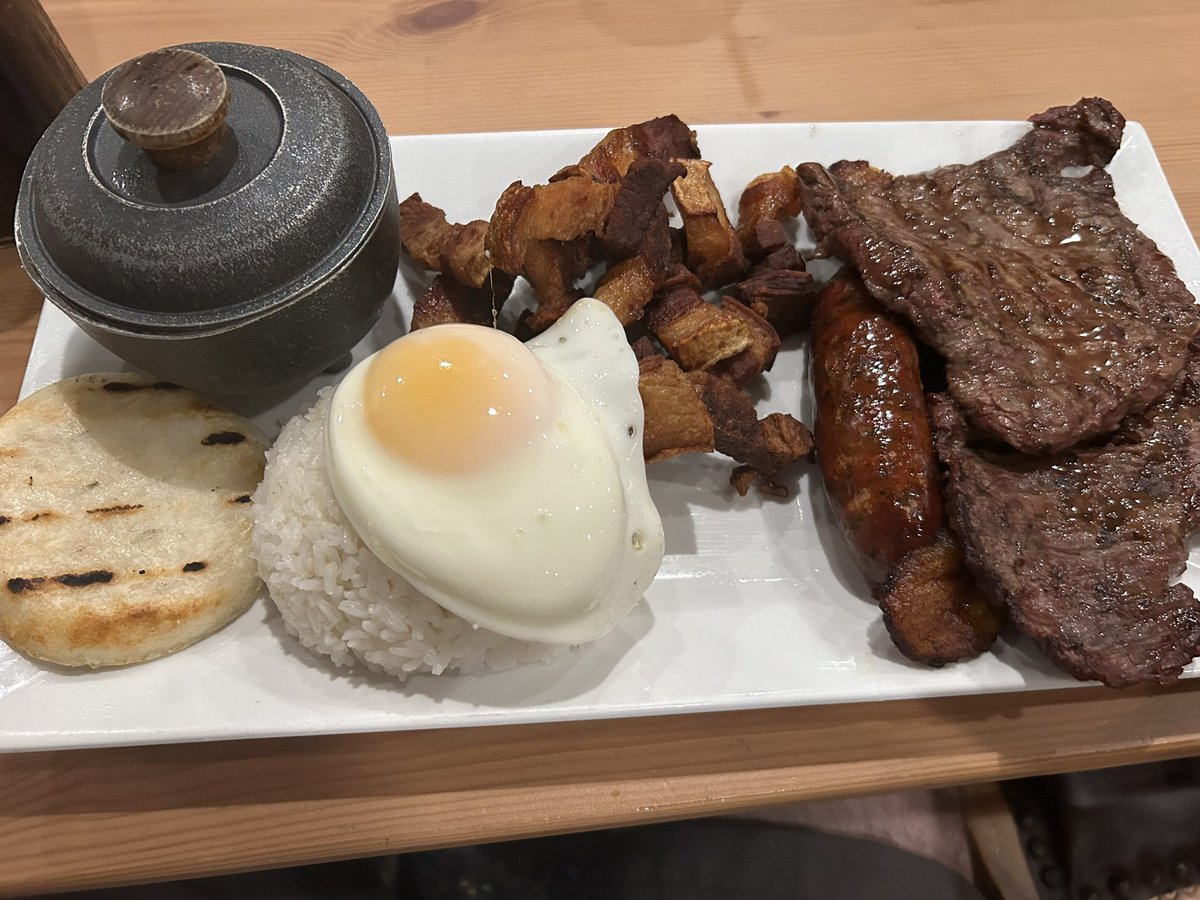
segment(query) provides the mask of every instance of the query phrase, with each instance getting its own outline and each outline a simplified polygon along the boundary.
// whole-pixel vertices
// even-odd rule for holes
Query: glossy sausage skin
[[[835,518],[860,569],[875,586],[908,552],[933,541],[943,521],[940,481],[920,377],[917,349],[905,325],[884,311],[851,270],[843,269],[823,290],[817,302],[811,328],[813,385],[816,403],[815,441],[825,490]]]

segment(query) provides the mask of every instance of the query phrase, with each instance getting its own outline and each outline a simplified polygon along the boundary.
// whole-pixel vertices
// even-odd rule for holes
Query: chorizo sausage
[[[910,551],[933,542],[943,520],[940,481],[921,382],[917,349],[906,325],[885,311],[868,293],[855,272],[843,268],[819,294],[811,327],[811,365],[816,407],[814,435],[819,464],[831,510],[855,560],[874,588]]]

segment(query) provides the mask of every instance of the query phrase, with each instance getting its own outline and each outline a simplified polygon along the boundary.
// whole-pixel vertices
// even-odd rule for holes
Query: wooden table
[[[1200,683],[1171,689],[1117,692],[1100,689],[542,726],[242,742],[157,748],[0,755],[0,892],[26,892],[179,877],[710,813],[799,799],[856,794],[906,786],[954,784],[1186,755],[1200,751]],[[320,59],[343,71],[372,98],[393,133],[621,125],[670,111],[692,122],[950,119],[1012,119],[1092,93],[1105,96],[1147,127],[1187,219],[1200,227],[1200,80],[1191,49],[1200,28],[1200,5],[1191,0],[1099,0],[1080,6],[1031,0],[808,0],[636,0],[404,2],[400,0],[211,0],[165,5],[155,0],[45,0],[46,7],[88,78],[153,47],[194,40],[235,40],[282,46]],[[38,314],[40,301],[7,247],[0,250],[0,409],[14,401]]]

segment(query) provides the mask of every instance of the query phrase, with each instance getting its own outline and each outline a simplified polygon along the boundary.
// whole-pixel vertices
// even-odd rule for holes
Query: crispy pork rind
[[[699,159],[682,160],[687,173],[673,183],[671,187],[673,197],[682,217],[686,243],[686,260],[688,268],[695,272],[705,286],[714,287],[731,282],[745,270],[746,262],[741,245],[730,223],[722,200],[709,172],[712,163]]]
[[[742,351],[715,364],[711,369],[714,373],[727,376],[740,387],[744,387],[757,377],[770,369],[781,346],[781,340],[775,329],[765,318],[766,307],[760,304],[753,310],[732,297],[722,297],[720,310],[739,319],[747,328],[751,336],[751,343]]]
[[[643,439],[643,454],[647,464],[653,464],[682,454],[711,452],[715,447],[713,421],[697,389],[685,373],[674,362],[654,352],[647,338],[635,350],[639,357],[639,390],[645,412]]]
[[[674,114],[610,131],[576,164],[565,167],[551,178],[552,182],[575,176],[585,175],[601,181],[615,183],[623,179],[635,161],[648,158],[661,160],[684,159],[698,159],[700,155],[694,132]]]
[[[443,210],[423,201],[418,193],[414,193],[399,205],[401,246],[423,268],[449,275],[460,283],[476,288],[482,287],[487,280],[492,267],[485,251],[485,242],[489,222],[476,220],[464,225],[449,223]]]
[[[630,340],[631,349],[634,351],[635,357],[639,362],[643,359],[652,356],[662,356],[649,337],[644,334]],[[627,336],[630,336],[630,332],[634,329],[627,329]]]
[[[645,325],[674,360],[686,371],[704,370],[740,353],[752,345],[754,338],[750,328],[740,316],[708,302],[691,286],[680,286],[657,298],[647,310]]]
[[[609,306],[622,324],[627,326],[641,318],[645,309],[666,277],[670,266],[670,241],[667,210],[659,198],[653,215],[642,237],[636,254],[610,264],[593,291],[593,296]]]
[[[575,176],[548,184],[529,187],[518,181],[509,186],[498,200],[487,234],[486,247],[493,265],[513,276],[524,276],[534,286],[538,305],[522,323],[531,333],[538,333],[553,324],[581,294],[575,284],[587,271],[590,265],[589,242],[603,229],[618,190],[617,185],[598,181],[586,176]]]
[[[793,167],[785,166],[780,171],[763,174],[753,179],[742,192],[738,204],[738,224],[736,232],[747,261],[755,262],[762,259],[780,246],[778,242],[783,233],[779,220],[797,216],[800,212],[800,200],[797,175]]]
[[[757,418],[752,400],[730,378],[705,372],[692,372],[688,377],[701,389],[703,401],[713,419],[716,450],[744,464],[731,475],[731,483],[740,495],[744,495],[757,478],[760,492],[776,496],[787,496],[787,491],[774,480],[779,471],[792,462],[810,458],[813,448],[813,437],[808,428],[792,416],[781,413],[772,413],[762,419]]]
[[[498,315],[513,286],[513,278],[504,272],[493,271],[484,285],[479,288],[470,287],[446,275],[437,275],[423,294],[415,301],[410,331],[440,324],[472,324],[495,327]]]
[[[611,260],[620,260],[644,251],[643,242],[648,231],[660,214],[665,215],[665,207],[662,202],[673,181],[685,174],[685,168],[677,161],[647,158],[634,161],[620,183],[603,231],[601,246],[604,257]],[[664,232],[666,251],[669,256],[670,244],[669,234]]]
[[[781,345],[779,335],[765,317],[767,308],[761,303],[752,308],[731,297],[723,297],[719,305],[708,303],[698,292],[699,282],[690,271],[677,267],[670,271],[664,281],[663,290],[650,307],[644,323],[672,358],[686,371],[707,370],[730,377],[741,388],[770,368]]]
[[[786,494],[772,479],[783,466],[811,453],[811,434],[793,417],[777,414],[758,420],[749,397],[739,389],[770,368],[781,343],[771,317],[788,324],[805,318],[794,310],[795,283],[811,280],[780,275],[732,286],[718,303],[707,302],[700,291],[735,280],[745,269],[745,257],[691,130],[673,115],[611,131],[576,164],[560,169],[547,184],[528,186],[516,181],[499,197],[491,221],[450,225],[443,212],[415,194],[402,204],[404,247],[421,266],[440,273],[414,305],[413,329],[456,321],[493,326],[517,276],[529,280],[537,305],[523,314],[517,326],[518,337],[527,338],[554,323],[584,291],[580,281],[601,262],[605,267],[589,293],[608,305],[626,327],[640,366],[639,386],[645,409],[644,456],[652,463],[686,453],[720,451],[742,463],[731,480],[743,495],[755,481],[767,493]],[[771,199],[781,194],[773,184],[751,191],[757,245],[767,256],[746,280],[803,264],[777,220],[787,206]],[[682,214],[683,229],[671,228],[664,196],[670,189]],[[653,335],[671,359],[649,338]]]
[[[908,658],[935,667],[976,657],[991,647],[1007,620],[1002,610],[988,603],[980,593],[971,574],[965,568],[962,548],[952,533],[942,528],[934,542],[909,552],[889,574],[876,592],[885,625],[896,647]]]
[[[727,289],[727,293],[751,308],[760,312],[782,338],[807,329],[820,290],[806,270],[804,262],[796,248],[786,242],[754,267],[745,279]],[[760,225],[760,231],[767,231],[766,227]]]

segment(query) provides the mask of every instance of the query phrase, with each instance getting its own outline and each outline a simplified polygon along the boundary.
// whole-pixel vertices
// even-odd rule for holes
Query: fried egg
[[[638,390],[638,365],[618,320],[603,302],[583,298],[546,332],[525,344],[500,330],[470,325],[442,325],[419,330],[397,340],[353,368],[334,392],[326,430],[328,474],[338,503],[365,545],[390,567],[439,604],[476,625],[516,638],[570,645],[595,640],[611,630],[639,599],[661,565],[664,549],[662,523],[649,494],[642,454],[643,409]]]

